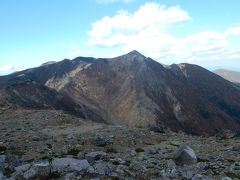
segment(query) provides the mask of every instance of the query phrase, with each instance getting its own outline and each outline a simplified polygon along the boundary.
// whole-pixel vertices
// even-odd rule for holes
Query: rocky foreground
[[[224,180],[235,179],[240,179],[240,139],[239,134],[234,134],[230,132],[224,132],[218,135],[209,137],[205,136],[193,136],[182,133],[175,133],[166,129],[164,130],[157,127],[143,128],[131,128],[127,126],[107,125],[83,120],[59,111],[41,111],[20,110],[13,112],[2,112],[0,116],[0,179],[196,179],[220,179]]]

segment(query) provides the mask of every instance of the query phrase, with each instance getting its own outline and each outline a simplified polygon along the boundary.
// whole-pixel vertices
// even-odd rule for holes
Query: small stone
[[[80,160],[72,158],[56,158],[54,159],[53,159],[51,167],[52,167],[51,171],[53,172],[57,172],[61,174],[68,171],[78,171],[87,170],[90,165],[87,160]]]
[[[232,148],[233,151],[237,151],[240,152],[240,144],[236,144],[238,145],[234,145]]]
[[[116,158],[118,157],[111,159],[109,160],[113,163],[112,164],[118,165],[122,165],[126,164],[126,161],[125,161],[120,158]]]
[[[158,126],[151,126],[150,129],[150,131],[157,133],[164,133],[164,132],[163,128],[162,128]]]
[[[85,155],[87,156],[85,156],[86,158],[89,162],[93,162],[97,160],[104,159],[105,158],[107,154],[105,152],[101,151],[94,151],[96,152],[91,152]]]
[[[182,172],[182,176],[187,179],[191,179],[193,176],[193,172],[191,170],[187,170]]]
[[[221,177],[221,180],[233,180],[231,178],[227,177]]]
[[[63,179],[65,180],[78,179],[82,179],[82,177],[81,176],[76,173],[78,172],[69,172],[71,173],[67,173],[64,177]]]
[[[145,147],[145,151],[149,154],[153,154],[152,155],[159,153],[159,149],[157,147],[151,146],[146,148]]]
[[[182,146],[181,146],[176,154],[175,153],[174,159],[176,163],[176,164],[181,165],[189,165],[193,164],[197,162],[197,158],[194,151],[188,146],[184,145]]]
[[[108,140],[101,136],[96,136],[93,140],[95,145],[98,146],[102,147],[107,145],[108,144]]]
[[[109,176],[115,176],[115,172],[114,174],[111,168],[108,163],[101,161],[98,162],[93,166],[95,174],[96,173],[97,174]]]

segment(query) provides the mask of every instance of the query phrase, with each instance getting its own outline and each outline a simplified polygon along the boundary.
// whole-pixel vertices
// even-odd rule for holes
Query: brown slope
[[[53,64],[47,64],[36,68],[30,69],[12,74],[7,76],[0,77],[0,108],[13,108],[36,109],[50,109],[62,110],[80,117],[84,119],[90,119],[99,122],[105,122],[101,116],[92,111],[87,107],[83,104],[74,102],[74,101],[71,97],[62,95],[54,89],[45,85],[48,81],[52,79],[53,77],[58,78],[66,79],[68,73],[73,71],[80,66],[90,63],[94,58],[84,58],[84,61],[80,62],[79,58],[74,61],[66,60]]]
[[[29,82],[24,82],[13,84],[5,88],[0,90],[0,108],[3,109],[9,108],[12,109],[19,109],[17,108],[25,109],[48,110],[62,110],[66,112],[85,119],[89,119],[94,120],[98,122],[105,122],[102,118],[93,112],[83,105],[75,103],[70,97],[63,96],[56,91],[47,87],[31,81],[27,81]]]
[[[109,122],[118,123],[125,123],[131,125],[145,126],[156,123],[170,128],[177,131],[182,130],[191,133],[200,134],[204,132],[212,134],[223,129],[231,129],[237,131],[240,129],[239,123],[240,119],[239,115],[240,106],[239,102],[240,92],[227,81],[204,69],[198,66],[186,64],[165,67],[149,58],[147,58],[135,51],[126,55],[111,59],[98,59],[86,69],[79,71],[76,75],[65,87],[61,89],[61,92],[70,96],[77,101],[86,104],[104,117]]]
[[[185,64],[164,66],[149,58],[147,58],[136,51],[134,51],[125,55],[110,59],[78,58],[72,61],[67,60],[16,73],[0,79],[0,87],[7,87],[15,83],[17,77],[17,82],[27,80],[36,82],[40,86],[53,90],[64,98],[68,98],[74,101],[75,105],[68,108],[71,109],[75,106],[85,107],[83,112],[93,115],[92,119],[99,119],[99,116],[106,121],[110,123],[121,124],[126,124],[136,126],[147,126],[153,124],[157,124],[176,131],[182,130],[189,133],[198,134],[206,133],[211,134],[221,131],[223,129],[230,129],[236,131],[240,131],[240,91],[229,82],[211,72],[195,65]],[[42,92],[38,95],[42,98]],[[36,94],[36,91],[31,94]]]

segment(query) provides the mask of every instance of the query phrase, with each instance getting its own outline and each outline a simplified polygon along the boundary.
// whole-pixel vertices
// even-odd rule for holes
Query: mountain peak
[[[136,60],[136,59],[139,60],[143,60],[147,58],[142,54],[139,52],[135,50],[132,51],[126,54],[120,56],[117,58],[121,58],[120,59],[129,61]]]
[[[130,52],[125,55],[136,56],[145,56],[143,55],[139,52],[136,50],[134,50]]]

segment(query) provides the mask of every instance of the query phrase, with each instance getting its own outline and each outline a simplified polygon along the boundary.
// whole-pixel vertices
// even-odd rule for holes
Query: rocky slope
[[[28,81],[29,86],[36,86],[44,88],[51,92],[57,93],[57,95],[69,100],[73,106],[69,107],[65,106],[60,108],[55,106],[50,103],[55,101],[44,103],[37,109],[42,109],[43,104],[54,109],[70,110],[75,109],[80,106],[79,114],[86,117],[88,113],[94,117],[87,116],[93,120],[104,121],[111,124],[126,124],[132,126],[144,127],[155,124],[176,131],[182,130],[188,133],[197,134],[201,134],[205,133],[212,134],[219,132],[223,129],[230,129],[234,131],[240,131],[240,92],[238,88],[228,81],[201,67],[189,64],[184,64],[164,66],[150,58],[144,56],[136,51],[133,51],[125,55],[109,59],[99,59],[80,57],[73,60],[65,60],[55,63],[48,63],[39,67],[19,72],[0,78],[0,86],[3,92],[16,101],[19,106],[24,107],[28,104],[36,109],[36,104],[32,103],[32,98],[36,102],[45,102],[44,98],[48,99],[45,92],[37,93],[42,99],[36,100],[35,97],[29,98],[24,93],[24,89],[28,92],[29,87],[23,87],[21,81]],[[6,89],[10,87],[17,77],[17,87],[22,87],[21,101],[16,97],[15,88],[11,91]],[[5,100],[3,104],[9,103],[9,98],[5,98],[4,93],[0,93],[0,98]],[[26,104],[22,103],[22,99],[27,99]],[[58,104],[67,104],[58,102]]]
[[[67,114],[62,111],[48,110],[18,110],[13,114],[11,110],[6,110],[0,117],[0,179],[79,179],[173,179],[190,179],[194,180],[205,179],[212,180],[217,179],[221,180],[240,179],[240,143],[239,134],[234,134],[230,132],[223,132],[215,136],[209,137],[188,135],[184,133],[177,133],[167,130],[164,132],[155,127],[147,128],[136,128],[125,126],[108,125],[100,123],[90,122],[74,116]]]

